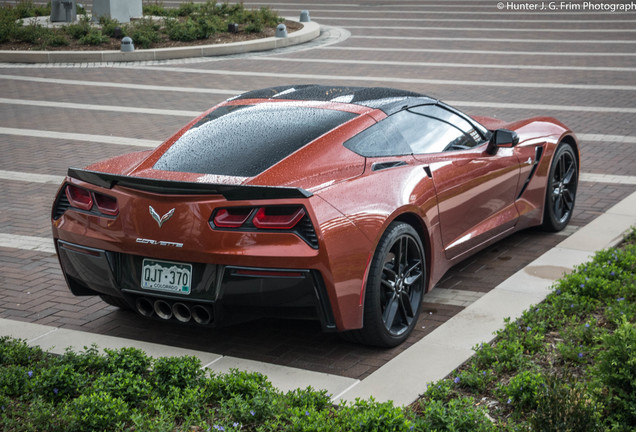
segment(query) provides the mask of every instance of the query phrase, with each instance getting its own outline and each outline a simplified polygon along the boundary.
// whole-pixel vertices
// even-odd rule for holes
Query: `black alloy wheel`
[[[558,147],[553,159],[550,169],[546,195],[546,199],[544,213],[544,221],[543,225],[546,230],[555,232],[563,229],[569,222],[573,213],[578,182],[578,167],[575,153],[571,145],[567,143],[562,143]]]
[[[380,240],[371,264],[366,289],[364,311],[364,327],[360,330],[354,331],[351,339],[367,344],[385,347],[393,347],[403,342],[410,335],[418,320],[426,284],[426,267],[424,250],[419,235],[412,226],[402,222],[395,222],[390,225]]]

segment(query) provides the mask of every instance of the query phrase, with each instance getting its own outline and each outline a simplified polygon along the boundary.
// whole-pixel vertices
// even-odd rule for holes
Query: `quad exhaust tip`
[[[209,324],[213,321],[213,312],[211,308],[207,306],[198,304],[191,306],[181,302],[170,303],[164,300],[154,300],[144,297],[138,297],[135,304],[138,313],[143,316],[149,318],[155,315],[162,320],[170,320],[173,318],[180,322],[185,323],[192,321],[200,325],[205,326]]]
[[[146,298],[142,297],[141,297],[136,300],[136,308],[137,310],[142,316],[147,317],[152,317],[154,314],[154,308],[152,302]]]
[[[171,319],[173,316],[172,308],[168,302],[161,300],[156,300],[154,303],[154,310],[158,317],[162,319],[167,320]]]
[[[174,303],[172,307],[172,312],[175,318],[179,321],[185,323],[189,322],[192,318],[192,314],[189,307],[182,303]]]

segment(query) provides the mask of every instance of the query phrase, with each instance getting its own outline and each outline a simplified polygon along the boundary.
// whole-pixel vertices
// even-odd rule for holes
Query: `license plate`
[[[186,295],[191,293],[192,265],[179,263],[144,259],[142,267],[141,288]]]

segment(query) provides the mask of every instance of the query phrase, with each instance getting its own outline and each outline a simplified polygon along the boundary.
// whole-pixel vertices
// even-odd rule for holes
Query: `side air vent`
[[[52,216],[54,220],[58,219],[70,208],[70,204],[68,199],[65,193],[63,188],[61,194],[59,194],[54,206]]]
[[[407,165],[408,164],[404,161],[395,161],[391,162],[387,162],[375,163],[372,166],[372,171],[378,171],[391,168]]]
[[[298,226],[298,233],[313,249],[318,249],[318,239],[314,228],[310,218],[306,215],[301,221]]]

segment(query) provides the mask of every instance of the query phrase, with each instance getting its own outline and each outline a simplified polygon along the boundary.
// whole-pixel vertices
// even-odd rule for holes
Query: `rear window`
[[[250,106],[222,107],[214,111],[182,135],[155,164],[153,168],[161,170],[246,177],[256,176],[310,142],[334,128],[356,116],[356,114],[328,109],[301,107],[277,106],[277,104],[260,104]]]

